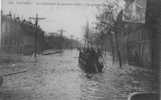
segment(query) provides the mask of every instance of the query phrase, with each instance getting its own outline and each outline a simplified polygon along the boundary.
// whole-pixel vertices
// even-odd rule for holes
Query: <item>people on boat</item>
[[[103,63],[99,61],[99,57],[100,58],[102,54],[100,49],[92,47],[87,47],[89,48],[84,48],[80,50],[79,55],[79,61],[82,60],[84,61],[79,63],[85,63],[83,64],[84,68],[83,66],[84,70],[88,73],[91,73],[102,72],[103,67]]]

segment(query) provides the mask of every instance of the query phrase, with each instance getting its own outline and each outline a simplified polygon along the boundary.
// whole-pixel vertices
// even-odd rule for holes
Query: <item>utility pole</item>
[[[61,29],[57,31],[60,32],[60,36],[63,36],[63,33],[66,31],[64,29]]]
[[[73,35],[70,36],[71,40],[71,44],[70,42],[71,47],[69,48],[73,49],[74,46]]]
[[[64,29],[61,29],[57,31],[60,32],[60,36],[62,40],[61,43],[61,50],[63,48],[64,44],[64,40],[63,35],[65,31]]]
[[[35,37],[34,35],[35,39],[35,40],[34,44],[35,42],[34,46],[35,44],[34,51],[34,56],[36,59],[37,55],[37,48],[38,50],[37,45],[38,33],[37,34],[38,24],[39,20],[44,20],[46,18],[42,18],[38,17],[38,14],[36,14],[36,17],[29,17],[29,19],[33,19],[35,22]]]
[[[88,49],[89,45],[89,35],[90,31],[89,26],[89,22],[87,20],[85,28],[85,35],[84,36],[85,40],[85,44],[87,47]]]

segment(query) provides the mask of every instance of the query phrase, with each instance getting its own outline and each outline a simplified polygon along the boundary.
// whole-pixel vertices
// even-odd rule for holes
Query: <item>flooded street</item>
[[[85,74],[78,66],[78,51],[74,50],[66,50],[62,54],[44,55],[40,55],[37,59],[37,63],[32,62],[28,62],[24,63],[25,64],[21,66],[15,65],[14,68],[17,66],[28,70],[26,72],[12,75],[4,77],[4,82],[0,90],[0,100],[127,100],[127,97],[130,93],[138,91],[155,92],[156,89],[154,81],[156,79],[152,75],[152,71],[150,70],[125,66],[121,69],[111,63],[111,57],[105,57],[105,68],[103,73],[93,75],[91,78],[87,78]],[[13,70],[13,66],[11,67]],[[0,71],[4,71],[4,69]]]
[[[139,98],[158,99],[160,91],[160,82],[161,52],[161,15],[160,17],[161,4],[160,0],[81,0],[2,0],[1,15],[0,51],[0,100],[130,100],[130,98]]]

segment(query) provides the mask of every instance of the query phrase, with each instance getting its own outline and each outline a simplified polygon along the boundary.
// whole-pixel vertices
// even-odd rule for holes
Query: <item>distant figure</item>
[[[0,76],[0,86],[2,86],[3,82],[3,78],[4,77]]]

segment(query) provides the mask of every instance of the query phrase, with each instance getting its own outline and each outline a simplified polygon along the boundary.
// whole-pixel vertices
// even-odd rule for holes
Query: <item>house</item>
[[[144,66],[146,67],[151,66],[151,33],[149,29],[147,28],[145,24],[139,24],[141,25],[135,24],[133,24],[132,28],[128,28],[130,29],[127,40],[127,51],[128,63],[131,64],[140,66]]]
[[[149,29],[145,23],[138,23],[127,21],[123,21],[122,18],[123,17],[122,14],[123,14],[121,11],[120,13],[117,20],[116,27],[114,29],[117,34],[115,34],[117,38],[116,38],[118,43],[118,47],[117,47],[120,53],[121,62],[123,63],[127,63],[131,65],[133,65],[147,67],[151,66],[151,61],[152,63],[151,56],[151,37],[152,33]]]

